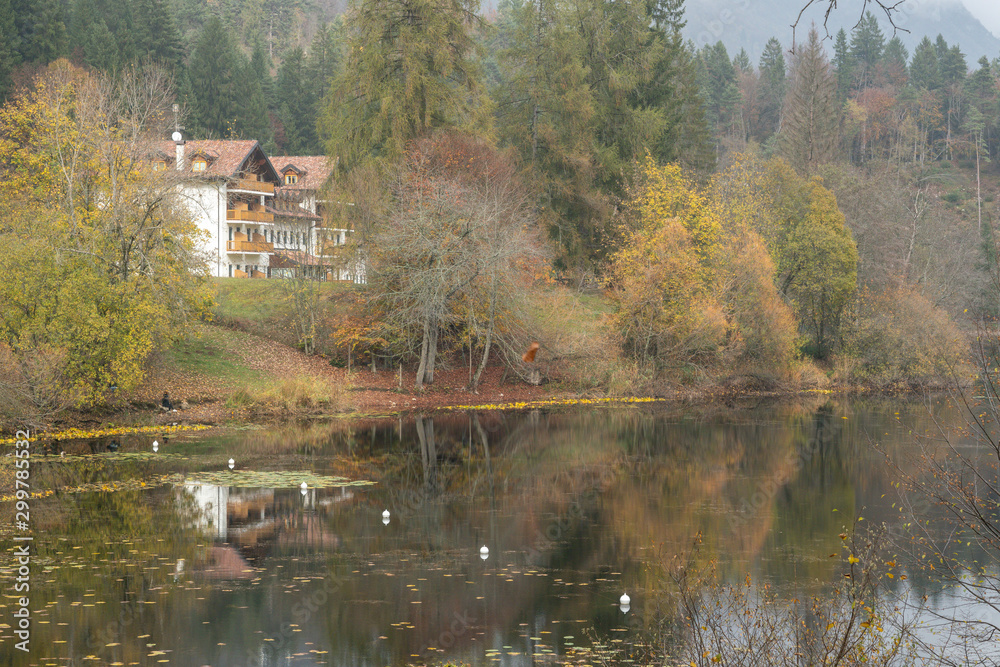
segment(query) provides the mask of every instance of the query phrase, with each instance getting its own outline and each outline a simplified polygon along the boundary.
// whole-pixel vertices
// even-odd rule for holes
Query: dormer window
[[[294,172],[287,172],[284,176],[284,185],[293,185],[297,183],[298,177]]]
[[[166,169],[166,163],[163,161],[154,161],[152,164],[152,169],[155,171],[161,171]]]
[[[192,171],[206,171],[208,164],[206,158],[198,157],[193,160],[192,165]]]

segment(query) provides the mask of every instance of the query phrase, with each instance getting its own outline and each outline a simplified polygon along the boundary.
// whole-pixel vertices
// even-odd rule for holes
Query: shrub
[[[838,361],[834,367],[848,376],[837,378],[876,386],[946,384],[964,374],[967,354],[967,344],[958,328],[944,310],[936,306],[914,288],[903,287],[878,293],[863,292],[857,299],[849,316],[844,318],[842,329],[844,354],[852,359]]]

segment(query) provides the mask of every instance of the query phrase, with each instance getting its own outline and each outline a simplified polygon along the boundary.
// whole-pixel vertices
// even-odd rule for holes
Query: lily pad
[[[279,489],[284,488],[298,488],[304,482],[311,488],[354,487],[372,485],[376,482],[365,480],[352,480],[342,477],[317,475],[309,471],[277,471],[229,470],[191,473],[186,475],[185,482],[234,487],[247,487]]]

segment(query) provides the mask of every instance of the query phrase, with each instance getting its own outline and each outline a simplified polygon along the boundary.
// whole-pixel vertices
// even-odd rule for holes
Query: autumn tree
[[[659,168],[650,157],[638,169],[636,181],[631,190],[623,222],[625,243],[610,258],[608,272],[617,305],[613,326],[621,333],[624,350],[643,365],[657,371],[676,370],[686,364],[707,365],[715,362],[723,341],[726,329],[723,310],[715,292],[715,265],[720,233],[719,222],[705,198],[675,164]]]
[[[513,326],[511,300],[520,285],[521,262],[533,252],[529,234],[533,216],[528,195],[519,182],[513,162],[489,148],[483,141],[465,135],[444,132],[413,142],[390,187],[391,198],[385,219],[372,224],[367,245],[368,279],[374,308],[385,315],[382,339],[409,353],[418,347],[417,389],[433,382],[442,336],[466,334],[476,338],[482,352],[479,368],[471,382],[475,386],[498,339]]]
[[[128,391],[140,382],[148,353],[183,333],[185,322],[203,312],[206,301],[203,262],[195,250],[196,229],[179,200],[175,171],[153,171],[149,157],[167,120],[172,96],[169,79],[158,69],[128,70],[115,79],[92,77],[61,60],[50,66],[31,91],[0,110],[0,172],[7,215],[1,238],[0,273],[6,277],[0,283],[0,341],[8,348],[6,378],[58,403],[58,396],[71,395],[76,404],[98,403],[109,396],[109,386]],[[39,388],[55,375],[67,384]],[[28,407],[41,411],[41,402]]]

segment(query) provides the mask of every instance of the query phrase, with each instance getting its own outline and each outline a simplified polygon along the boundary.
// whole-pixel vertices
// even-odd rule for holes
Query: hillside
[[[685,37],[693,41],[698,48],[721,40],[732,55],[745,48],[753,63],[758,62],[767,40],[775,36],[787,50],[792,44],[792,25],[805,3],[801,0],[743,0],[734,3],[727,0],[702,0],[685,4],[686,29]],[[926,0],[918,2],[912,1],[901,4],[895,23],[899,29],[896,33],[912,55],[915,46],[926,35],[933,40],[939,32],[949,44],[959,44],[970,66],[984,55],[991,59],[1000,56],[1000,41],[957,0]],[[860,3],[842,3],[831,14],[827,27],[832,38],[841,27],[849,34],[860,18]],[[822,28],[823,12],[818,4],[805,11],[795,38],[803,41],[812,23]],[[894,33],[892,27],[883,15],[877,15],[881,28],[888,38]],[[832,51],[832,42],[826,49]]]

